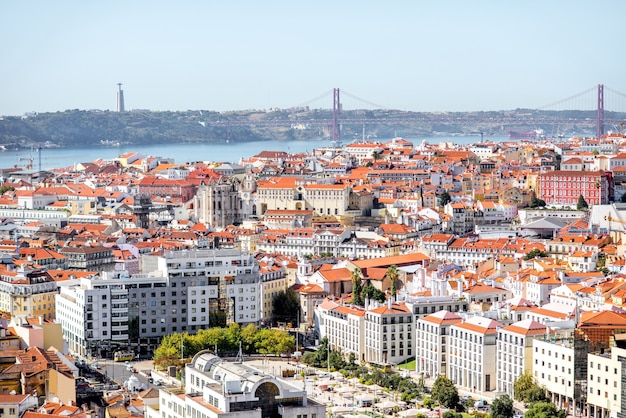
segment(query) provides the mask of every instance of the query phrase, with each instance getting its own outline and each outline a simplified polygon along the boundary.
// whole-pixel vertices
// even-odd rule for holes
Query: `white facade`
[[[403,362],[414,356],[414,329],[413,316],[409,306],[403,303],[392,303],[390,298],[387,303],[376,308],[368,309],[365,318],[365,361],[379,365],[398,364]]]
[[[423,373],[425,377],[434,377],[445,374],[447,370],[448,348],[450,330],[450,326],[462,322],[462,317],[456,314],[443,310],[436,313],[425,316],[417,320],[416,325],[416,372]]]
[[[256,323],[260,320],[262,307],[261,295],[262,286],[259,267],[252,255],[238,250],[189,250],[187,251],[170,251],[159,257],[156,264],[156,269],[160,271],[171,280],[176,279],[182,279],[185,283],[181,292],[185,292],[187,299],[187,308],[186,315],[188,323],[192,326],[209,326],[208,314],[212,299],[215,304],[220,304],[227,314],[227,323],[239,323],[243,324]],[[195,331],[199,328],[192,328],[191,331]]]
[[[122,280],[109,280],[98,278],[83,278],[59,282],[60,291],[55,300],[56,314],[56,321],[61,324],[64,338],[68,343],[69,352],[84,356],[96,354],[95,350],[105,342],[126,346],[129,338],[128,321],[128,290]]]
[[[626,362],[626,349],[613,346],[610,353],[602,354],[588,354],[587,381],[587,400],[588,416],[593,418],[614,417],[618,417],[617,413],[622,411],[622,383]]]
[[[288,418],[325,418],[327,407],[308,399],[306,391],[242,362],[227,362],[207,352],[199,352],[192,362],[185,365],[185,392],[165,390],[159,390],[159,405],[146,405],[145,414],[147,418],[179,417],[196,418],[259,418],[273,416]]]
[[[57,321],[61,323],[64,335],[72,352],[83,355],[109,353],[120,347],[149,353],[157,346],[164,335],[179,332],[195,333],[199,330],[212,326],[210,313],[223,312],[227,323],[256,324],[261,320],[262,304],[262,282],[258,264],[250,254],[235,250],[196,250],[192,251],[166,252],[161,256],[142,256],[144,274],[130,276],[122,272],[106,272],[96,277],[60,282],[61,291],[56,297]],[[136,331],[137,339],[130,340],[130,328]]]
[[[566,408],[572,405],[574,400],[575,377],[574,346],[570,340],[557,337],[551,337],[544,340],[537,339],[533,340],[533,359],[532,374],[537,384],[546,387],[551,397],[552,402],[560,408]]]
[[[534,338],[544,336],[546,332],[546,326],[534,321],[528,319],[516,322],[509,326],[499,329],[498,333],[497,350],[497,383],[496,390],[500,393],[507,393],[512,399],[514,395],[513,388],[514,382],[525,372],[531,373],[533,356],[532,354],[533,348],[532,342]]]
[[[363,308],[351,306],[343,306],[331,301],[325,301],[317,307],[316,311],[319,334],[321,338],[328,337],[329,347],[340,350],[346,356],[353,352],[358,361],[365,361],[365,338],[361,337],[365,335],[365,318],[366,312]]]
[[[466,321],[452,326],[450,330],[450,343],[448,349],[449,358],[447,375],[455,384],[468,390],[485,391],[493,391],[496,386],[496,342],[497,330],[503,325],[498,322],[484,317],[472,317]]]

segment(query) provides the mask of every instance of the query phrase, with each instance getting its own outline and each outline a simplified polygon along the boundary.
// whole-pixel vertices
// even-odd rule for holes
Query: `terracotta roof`
[[[435,313],[426,316],[420,319],[422,320],[443,325],[451,324],[455,324],[462,321],[462,317],[454,313],[450,312],[446,310],[442,310]]]
[[[502,331],[507,331],[527,336],[545,334],[548,327],[538,322],[534,321],[530,319],[526,319],[512,324],[506,327],[502,328]]]

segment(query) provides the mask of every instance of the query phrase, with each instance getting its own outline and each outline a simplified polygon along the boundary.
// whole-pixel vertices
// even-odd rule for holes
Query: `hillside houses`
[[[623,138],[610,137],[598,142],[575,140],[569,145],[547,143],[483,143],[457,147],[423,143],[416,146],[398,137],[388,142],[356,142],[343,148],[319,150],[307,155],[268,150],[234,164],[223,162],[176,163],[134,153],[123,154],[115,162],[97,161],[60,171],[40,185],[7,177],[7,189],[0,199],[0,311],[23,324],[36,317],[61,327],[70,354],[109,356],[113,350],[134,348],[144,355],[151,354],[165,335],[196,332],[216,325],[276,323],[273,299],[289,289],[298,297],[300,327],[318,340],[327,336],[331,348],[362,362],[385,366],[416,358],[418,371],[432,377],[444,374],[466,391],[510,393],[513,382],[522,372],[550,375],[536,360],[536,346],[568,356],[569,341],[578,338],[591,355],[612,346],[610,339],[626,328],[626,259],[624,255],[626,207],[613,201],[626,181]],[[549,387],[550,394],[561,407],[574,402],[567,387]],[[20,330],[0,342],[12,348],[26,340]],[[580,194],[592,209],[574,210]],[[548,208],[527,208],[543,198]],[[11,379],[26,368],[14,365]]]

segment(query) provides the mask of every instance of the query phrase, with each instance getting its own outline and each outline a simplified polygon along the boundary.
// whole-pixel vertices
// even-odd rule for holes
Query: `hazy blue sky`
[[[503,110],[547,105],[603,83],[615,91],[626,92],[623,18],[626,14],[626,1],[618,0],[417,1],[264,0],[176,1],[46,1],[3,1],[0,5],[0,115],[15,115],[31,111],[60,111],[68,109],[115,109],[117,82],[123,83],[127,109],[178,110],[196,109],[217,110],[283,108],[306,104],[316,108],[332,108],[332,88],[340,88],[345,109],[374,107],[349,97],[347,93],[383,107],[418,111],[469,110]]]

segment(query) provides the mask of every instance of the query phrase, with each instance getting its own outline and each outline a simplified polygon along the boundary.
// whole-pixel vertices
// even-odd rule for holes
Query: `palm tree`
[[[397,290],[396,283],[399,277],[399,270],[398,270],[396,265],[392,265],[387,269],[386,274],[386,276],[390,279],[391,283],[391,296],[395,298]]]

